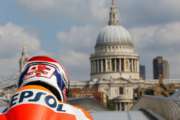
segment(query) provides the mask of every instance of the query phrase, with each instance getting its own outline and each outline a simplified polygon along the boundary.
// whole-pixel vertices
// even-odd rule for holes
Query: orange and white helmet
[[[46,56],[35,56],[28,59],[28,60],[24,67],[23,71],[20,76],[18,84],[18,88],[19,88],[26,85],[40,85],[45,87],[49,89],[59,100],[64,101],[68,98],[65,97],[67,97],[66,93],[68,89],[69,85],[69,81],[68,80],[64,69],[61,64],[54,59]]]

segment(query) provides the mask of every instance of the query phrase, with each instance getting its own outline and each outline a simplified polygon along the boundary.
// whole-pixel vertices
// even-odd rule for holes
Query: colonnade
[[[115,109],[118,111],[129,111],[133,104],[132,102],[122,102],[120,101],[115,104]]]
[[[94,74],[99,73],[114,72],[139,72],[139,62],[137,58],[105,58],[101,59],[92,59],[91,62],[91,73]]]

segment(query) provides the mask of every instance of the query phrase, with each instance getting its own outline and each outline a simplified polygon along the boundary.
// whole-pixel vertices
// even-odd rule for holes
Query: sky
[[[90,54],[94,52],[94,48],[97,36],[101,29],[107,25],[109,10],[111,4],[111,0],[0,0],[0,67],[0,76],[1,80],[5,80],[11,76],[15,76],[18,72],[18,61],[23,47],[24,45],[29,56],[36,55],[49,55],[59,60],[64,65],[69,76],[70,80],[90,80],[90,62],[89,60]],[[152,79],[152,59],[156,56],[162,56],[169,61],[170,67],[170,78],[175,79],[180,78],[180,13],[180,0],[115,0],[118,7],[119,13],[120,24],[128,30],[132,36],[132,40],[140,57],[140,63],[146,66],[147,79]]]

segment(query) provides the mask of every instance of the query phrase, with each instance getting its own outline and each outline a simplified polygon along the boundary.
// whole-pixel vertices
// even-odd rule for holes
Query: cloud
[[[40,41],[37,36],[26,30],[22,27],[17,25],[10,22],[9,23],[0,25],[0,59],[0,78],[3,77],[7,77],[10,75],[16,75],[16,74],[18,71],[18,62],[23,45],[24,46],[27,48],[28,53],[32,54],[35,53],[42,53],[43,51],[41,50]]]
[[[29,10],[32,12],[41,16],[48,16],[46,17],[53,16],[57,19],[57,18],[62,20],[64,18],[71,20],[75,20],[81,22],[81,23],[84,22],[95,20],[96,21],[103,21],[106,16],[107,10],[108,10],[106,6],[107,3],[106,0],[90,0],[86,1],[82,0],[73,0],[75,1],[69,0],[29,0],[17,0],[19,4],[28,10]]]
[[[56,20],[61,22],[69,27],[67,31],[60,31],[57,35],[60,44],[58,49],[60,49],[58,54],[66,59],[65,63],[69,69],[73,71],[72,78],[79,78],[80,73],[86,70],[89,62],[87,56],[93,52],[93,48],[95,44],[97,34],[102,26],[107,23],[108,14],[110,3],[110,1],[104,0],[67,0],[17,0],[20,5],[31,12],[35,15],[40,16],[45,16],[49,19],[51,19],[51,23]],[[179,23],[180,19],[180,11],[179,7],[180,5],[180,1],[174,0],[139,0],[137,1],[133,0],[119,1],[117,0],[120,13],[120,20],[123,26],[127,26],[133,35],[136,46],[141,58],[141,62],[147,65],[146,67],[148,76],[151,77],[152,75],[152,60],[154,56],[161,55],[165,57],[165,58],[169,60],[171,67],[171,77],[180,77],[177,72],[178,67],[176,67],[179,63],[178,50],[179,52],[179,39],[178,32],[180,27]],[[79,69],[83,71],[76,71],[74,68],[75,64],[79,61],[77,56],[86,61],[86,65],[80,66]],[[70,59],[72,55],[72,61]],[[66,24],[70,24],[69,26]],[[70,25],[75,24],[72,26]]]
[[[57,37],[60,44],[59,49],[60,47],[60,52],[59,52],[61,60],[64,64],[66,68],[67,65],[67,68],[70,74],[70,77],[74,79],[87,80],[89,77],[90,70],[90,66],[89,63],[90,63],[89,59],[90,55],[93,51],[93,49],[95,45],[97,35],[100,28],[101,27],[96,26],[92,26],[87,25],[83,26],[74,26],[67,31],[57,33]]]
[[[178,32],[180,27],[180,22],[174,22],[169,24],[161,25],[157,25],[145,27],[138,27],[130,29],[129,30],[133,37],[133,41],[140,56],[141,60],[141,64],[145,64],[146,66],[147,72],[147,76],[148,78],[152,78],[152,59],[157,56],[162,56],[169,61],[170,65],[170,68],[171,78],[179,78],[180,76],[178,72],[180,67],[176,67],[180,64],[179,59],[180,57],[177,52],[180,51],[179,44],[180,46],[180,37]],[[82,80],[87,78],[88,74],[86,73],[90,73],[90,64],[89,66],[90,61],[89,60],[90,54],[94,52],[94,46],[96,42],[96,39],[97,35],[101,29],[101,27],[99,26],[75,26],[70,29],[70,30],[58,33],[57,36],[58,39],[60,44],[60,51],[61,57],[63,61],[67,67],[69,71],[72,76],[70,77],[77,79],[82,78]],[[79,76],[83,75],[83,77]]]
[[[23,46],[25,46],[28,50],[30,52],[36,51],[40,49],[40,42],[38,38],[32,34],[27,32],[25,29],[12,23],[8,23],[4,25],[0,25],[0,44],[0,58],[3,58],[14,57],[18,55]]]
[[[72,80],[89,80],[89,73],[90,65],[88,64],[89,62],[89,54],[84,53],[75,51],[68,51],[63,55],[61,57],[61,61],[64,65],[66,68],[69,75],[69,78]]]
[[[74,21],[79,24],[89,23],[89,24],[93,23],[94,24],[104,24],[107,22],[107,18],[109,13],[110,1],[104,0],[73,0],[75,1],[69,0],[17,0],[19,4],[28,10],[35,14],[38,14],[38,16],[43,16],[41,15],[49,16],[47,17],[52,16],[49,18],[55,18],[61,20],[65,17],[65,20],[70,20]],[[176,21],[180,20],[180,14],[179,16],[180,11],[179,6],[180,6],[180,2],[176,0],[140,0],[136,1],[134,0],[130,0],[120,1],[116,0],[116,1],[118,5],[117,5],[120,11],[120,21],[127,26],[134,27],[141,26],[145,26],[155,24],[163,24],[161,23],[167,24],[167,23]]]
[[[130,30],[134,38],[135,43],[142,59],[147,66],[148,70],[147,71],[149,77],[152,73],[152,59],[156,56],[163,56],[168,60],[170,64],[170,69],[172,79],[173,78],[179,78],[180,76],[179,72],[177,71],[180,71],[180,57],[178,53],[179,50],[180,52],[179,44],[180,46],[180,38],[178,30],[179,32],[180,30],[180,22],[173,22],[175,23],[170,23],[165,25],[161,25],[145,27],[135,28]]]
[[[1,69],[0,72],[0,76],[4,76],[3,77],[5,76],[14,74],[15,75],[14,71],[17,71],[17,66],[16,66],[18,62],[18,59],[17,58],[13,58],[9,59],[1,58],[0,61],[0,65]]]
[[[36,1],[30,0],[19,0],[17,1],[26,7],[34,12],[37,11],[42,11],[40,12],[47,11],[47,9],[52,9],[54,6],[56,2],[56,0],[40,0]]]
[[[136,1],[132,0],[127,0],[123,2],[119,2],[120,10],[121,15],[123,23],[129,26],[136,26],[134,27],[140,26],[144,26],[160,24],[166,24],[172,22],[179,21],[180,19],[180,14],[179,16],[180,8],[179,10],[180,2],[180,1],[174,0],[140,0]]]
[[[59,32],[57,35],[57,37],[60,43],[60,49],[66,50],[71,49],[75,50],[76,51],[82,51],[87,52],[88,50],[88,52],[92,49],[93,49],[97,34],[100,29],[100,28],[96,26],[92,26],[87,25],[83,26],[75,26],[71,27],[69,31]]]

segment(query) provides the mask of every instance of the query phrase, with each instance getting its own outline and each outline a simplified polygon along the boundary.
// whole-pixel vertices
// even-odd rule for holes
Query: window
[[[124,73],[124,59],[122,59],[121,62],[121,69]]]
[[[120,67],[119,63],[120,65],[119,60],[117,57],[116,62],[116,70],[119,71],[119,65]]]
[[[119,93],[120,95],[124,94],[124,90],[123,87],[120,87],[119,89]]]
[[[123,101],[121,104],[121,111],[125,111],[125,103]]]
[[[108,59],[108,70],[110,70],[110,61]]]
[[[105,59],[103,59],[103,72],[106,72],[106,66]]]

